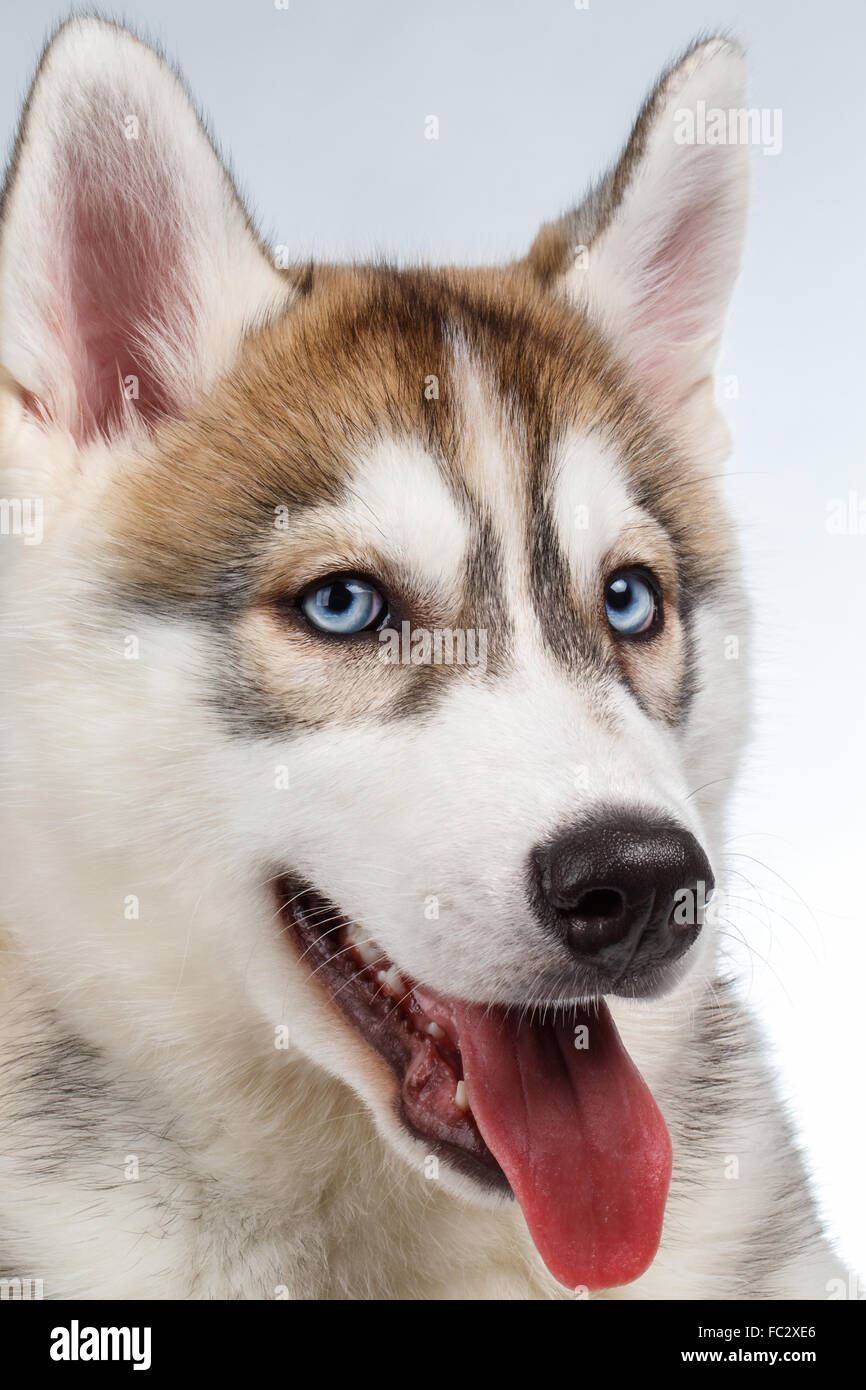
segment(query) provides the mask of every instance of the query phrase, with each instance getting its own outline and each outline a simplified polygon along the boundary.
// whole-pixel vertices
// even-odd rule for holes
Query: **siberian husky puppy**
[[[3,812],[0,824],[0,1250],[7,1279],[42,1278],[46,1297],[244,1298],[827,1297],[841,1271],[820,1230],[804,1172],[752,1023],[719,973],[711,894],[724,892],[724,810],[744,735],[748,639],[736,545],[719,492],[727,435],[713,402],[712,369],[740,251],[747,186],[747,145],[690,138],[682,113],[744,107],[744,56],[730,41],[699,42],[664,74],[640,114],[622,157],[577,210],[543,227],[525,258],[495,269],[280,264],[262,245],[176,73],[128,31],[97,19],[73,19],[48,45],[24,111],[1,210],[0,273]]]

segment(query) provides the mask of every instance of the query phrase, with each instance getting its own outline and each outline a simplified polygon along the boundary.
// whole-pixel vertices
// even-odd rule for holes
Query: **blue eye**
[[[646,576],[638,570],[628,569],[617,572],[607,583],[605,591],[605,604],[608,620],[612,628],[621,635],[632,636],[646,632],[653,626],[659,611],[659,605],[654,587]]]
[[[387,616],[385,599],[373,585],[362,579],[349,575],[329,579],[311,586],[301,598],[301,609],[310,624],[319,631],[338,636],[357,634],[380,624],[378,620]]]

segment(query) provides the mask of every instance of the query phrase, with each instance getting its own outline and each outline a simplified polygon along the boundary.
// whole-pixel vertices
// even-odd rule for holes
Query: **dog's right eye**
[[[386,601],[377,588],[366,580],[354,575],[342,575],[315,582],[302,593],[299,604],[301,611],[309,624],[317,630],[335,636],[349,636],[384,626],[388,618]]]

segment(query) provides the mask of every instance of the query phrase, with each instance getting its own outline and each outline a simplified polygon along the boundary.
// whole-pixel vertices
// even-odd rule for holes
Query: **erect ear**
[[[79,443],[133,418],[146,424],[178,410],[228,365],[245,328],[276,310],[290,295],[290,281],[273,267],[259,245],[236,194],[177,76],[154,52],[123,29],[98,19],[75,19],[64,25],[44,54],[25,112],[4,200],[0,258],[0,361],[53,422],[70,431]]]
[[[744,53],[729,41],[714,39],[696,45],[663,76],[639,116],[620,161],[582,205],[559,222],[543,227],[529,255],[530,266],[547,282],[600,322],[622,355],[656,397],[674,408],[705,382],[715,361],[727,303],[738,269],[748,191],[748,146],[743,141],[743,122],[727,114],[742,111],[746,94]]]

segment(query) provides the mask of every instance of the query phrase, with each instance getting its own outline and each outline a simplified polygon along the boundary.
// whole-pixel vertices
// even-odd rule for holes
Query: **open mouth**
[[[365,931],[341,915],[335,906],[312,889],[285,878],[279,886],[283,919],[306,965],[343,1014],[390,1065],[400,1084],[400,1117],[412,1133],[430,1143],[433,1151],[482,1183],[508,1192],[506,1176],[483,1140],[469,1105],[462,1060],[450,1007],[400,973]]]
[[[554,1277],[567,1287],[599,1290],[631,1282],[649,1267],[659,1243],[672,1163],[669,1134],[653,1097],[623,1045],[604,1000],[561,1005],[540,1015],[444,997],[407,978],[364,931],[309,885],[287,876],[278,884],[282,921],[304,965],[330,996],[333,1004],[392,1068],[399,1084],[399,1113],[406,1128],[447,1161],[489,1187],[514,1192],[541,1257]]]

